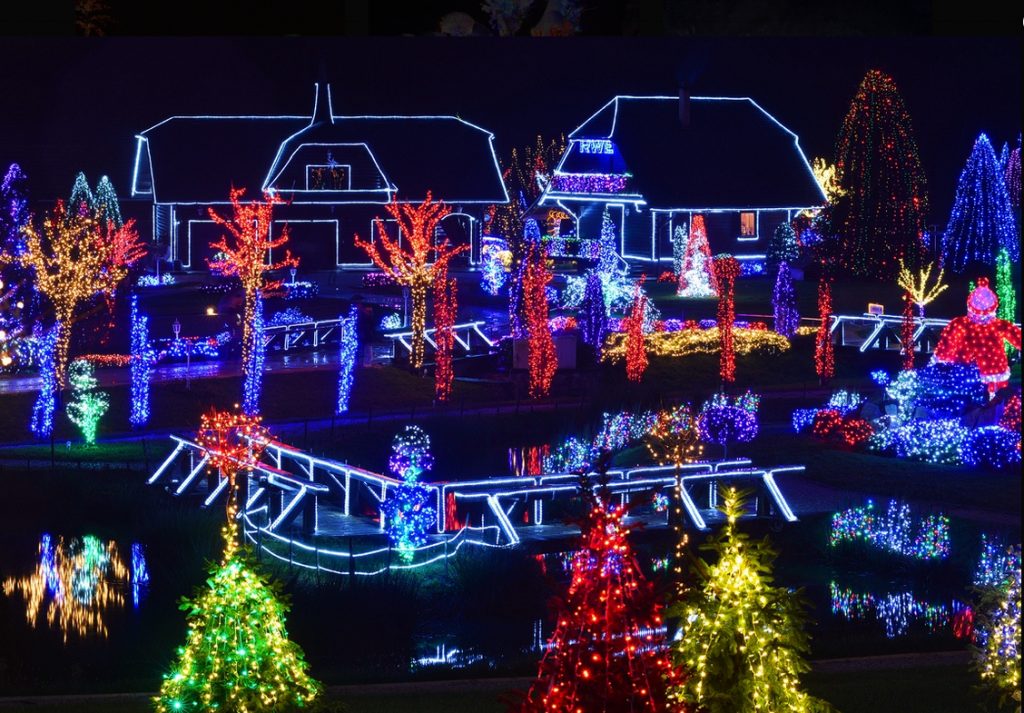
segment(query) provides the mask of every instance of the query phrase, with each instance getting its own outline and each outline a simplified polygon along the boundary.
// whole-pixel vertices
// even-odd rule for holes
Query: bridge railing
[[[485,322],[480,320],[453,325],[454,347],[461,348],[464,352],[469,353],[473,351],[473,341],[478,340],[488,349],[495,346],[495,342],[488,337],[481,329]],[[413,333],[410,329],[404,331],[387,333],[384,336],[392,341],[392,357],[397,356],[397,350],[400,345],[406,353],[412,354],[412,337]],[[425,341],[431,348],[436,350],[436,343],[433,339],[437,328],[429,328],[424,331]]]

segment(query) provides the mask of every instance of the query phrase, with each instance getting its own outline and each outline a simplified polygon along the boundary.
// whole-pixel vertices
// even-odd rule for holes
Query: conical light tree
[[[992,147],[986,135],[981,133],[976,142],[959,179],[952,212],[943,236],[943,253],[946,265],[955,272],[963,272],[973,261],[993,266],[999,249],[1005,248],[1014,262],[1019,261],[1020,253],[1015,227],[1015,221],[1004,179]]]
[[[15,290],[9,295],[14,303],[22,302],[23,308],[29,306],[32,297],[31,282],[31,274],[20,265],[15,258],[25,252],[25,239],[23,228],[29,223],[31,216],[28,205],[27,177],[17,163],[10,165],[0,184],[0,256],[7,255],[7,260],[0,259],[0,266],[4,267],[2,275],[8,291]]]
[[[87,215],[93,213],[95,204],[95,199],[84,172],[79,172],[75,178],[69,198],[68,203],[68,211],[72,214]]]
[[[253,469],[269,437],[258,418],[214,410],[205,415],[197,440],[206,450],[211,466],[229,480],[227,522],[222,530],[226,545],[221,561],[195,598],[183,600],[181,608],[188,613],[188,635],[154,702],[157,713],[232,711],[249,712],[302,710],[320,694],[320,685],[309,677],[301,648],[289,640],[284,620],[288,609],[282,599],[277,585],[251,567],[239,549],[236,520],[238,504],[237,473]]]
[[[683,680],[681,670],[672,665],[662,647],[667,642],[660,605],[650,582],[645,580],[627,537],[629,529],[623,521],[625,511],[598,498],[592,505],[583,529],[581,546],[573,558],[571,583],[535,680],[521,705],[512,709],[527,713],[575,713],[579,711],[617,713],[681,713],[687,706],[666,700],[666,686],[679,686]]]
[[[286,248],[282,259],[268,262],[268,256],[288,242],[289,236],[285,229],[276,239],[271,234],[274,206],[283,203],[282,199],[275,195],[265,194],[263,201],[241,202],[246,189],[232,188],[229,195],[233,211],[231,217],[222,217],[209,207],[208,212],[212,220],[227,231],[219,240],[210,243],[210,247],[223,256],[206,262],[213,273],[238,278],[242,287],[244,298],[243,331],[241,340],[243,383],[253,385],[259,382],[255,370],[263,368],[258,362],[259,349],[253,348],[256,343],[252,333],[260,327],[257,321],[257,302],[263,293],[278,288],[282,282],[266,280],[266,274],[271,271],[298,266],[299,262]],[[258,402],[258,395],[246,399],[248,405]]]
[[[928,200],[926,182],[908,112],[892,78],[878,70],[871,70],[865,75],[850,106],[839,135],[836,168],[840,193],[830,197],[832,201],[826,210],[830,240],[837,242],[834,251],[840,268],[857,276],[881,279],[894,277],[899,259],[916,259],[923,250],[923,233]]]
[[[707,298],[718,296],[719,285],[715,272],[703,216],[697,214],[691,221],[689,236],[684,253],[682,267],[678,275],[676,294],[684,297]]]
[[[766,261],[769,267],[773,270],[777,269],[780,263],[795,263],[799,258],[799,248],[795,231],[789,222],[785,221],[779,225],[773,233],[766,249]]]
[[[94,209],[104,220],[112,222],[115,228],[120,228],[124,223],[121,215],[118,198],[115,190],[108,176],[104,175],[100,179],[96,187],[94,198]]]
[[[721,531],[700,548],[715,555],[713,565],[696,557],[692,572],[697,584],[667,611],[682,624],[681,635],[673,647],[676,665],[688,670],[688,678],[670,690],[670,701],[690,705],[704,713],[753,713],[757,711],[808,713],[831,710],[829,705],[800,691],[799,676],[810,669],[805,659],[809,649],[802,598],[786,588],[772,586],[772,566],[776,555],[767,541],[751,542],[735,525],[742,511],[742,502],[735,489],[722,490],[721,499],[726,523]]]
[[[435,239],[436,226],[452,211],[442,202],[434,202],[428,190],[424,202],[417,206],[399,202],[395,196],[384,208],[398,225],[398,235],[394,238],[389,236],[382,220],[376,218],[377,241],[362,241],[357,234],[354,243],[366,252],[372,262],[400,285],[409,288],[412,302],[412,350],[410,362],[413,369],[419,369],[424,365],[427,293],[438,275],[446,275],[451,259],[469,249],[469,245],[451,247],[446,238],[438,243]]]

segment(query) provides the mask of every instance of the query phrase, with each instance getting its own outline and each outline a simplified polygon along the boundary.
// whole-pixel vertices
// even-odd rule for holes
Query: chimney
[[[325,82],[317,82],[315,85],[315,95],[313,112],[309,126],[316,124],[334,124],[330,88],[329,84]]]
[[[690,120],[690,97],[688,88],[684,83],[680,83],[678,93],[679,98],[678,109],[679,122],[682,127],[688,127]]]

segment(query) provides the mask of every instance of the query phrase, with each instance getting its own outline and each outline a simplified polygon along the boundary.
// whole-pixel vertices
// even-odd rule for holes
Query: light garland
[[[72,390],[72,399],[67,403],[66,410],[68,418],[81,430],[85,444],[91,446],[95,444],[99,420],[109,409],[109,396],[104,392],[97,390],[98,382],[95,377],[93,364],[84,360],[76,360],[71,364],[69,378]]]
[[[942,239],[942,247],[945,263],[955,272],[963,272],[973,261],[993,266],[999,249],[1006,249],[1014,262],[1020,261],[1020,253],[1015,220],[1006,184],[993,149],[986,134],[981,134],[977,139],[959,179],[951,215]]]
[[[876,511],[872,499],[865,505],[835,513],[832,519],[828,545],[833,548],[849,544],[864,544],[876,549],[903,557],[921,560],[943,560],[948,558],[951,551],[949,527],[949,519],[944,515],[927,515],[915,522],[908,504],[891,500],[884,514]]]
[[[632,174],[575,173],[556,173],[552,178],[552,190],[566,193],[603,194],[614,194],[626,192]]]
[[[720,374],[723,384],[729,384],[735,381],[735,353],[733,324],[735,317],[735,279],[740,275],[740,262],[728,255],[720,255],[714,259],[713,269],[718,285],[719,294],[717,318],[720,341]]]
[[[834,347],[830,330],[832,313],[832,298],[831,279],[823,275],[818,284],[818,309],[819,325],[816,336],[814,357],[816,373],[821,381],[826,381],[832,378],[835,370],[834,359]]]
[[[132,426],[137,428],[146,424],[150,417],[150,383],[152,375],[152,367],[156,360],[156,354],[149,343],[148,317],[139,312],[137,294],[131,297],[130,358],[130,409],[129,420]]]
[[[335,413],[340,414],[348,411],[351,392],[354,380],[356,359],[359,346],[358,333],[358,310],[354,303],[349,309],[347,317],[339,317],[339,370]]]
[[[398,226],[398,237],[391,238],[382,219],[375,219],[378,240],[369,242],[361,240],[357,234],[354,243],[366,252],[371,261],[398,284],[409,288],[412,304],[412,346],[410,364],[415,369],[420,369],[424,364],[427,291],[438,275],[446,275],[449,263],[456,256],[471,249],[469,245],[452,247],[446,238],[439,242],[435,240],[436,227],[452,211],[444,202],[434,202],[429,190],[424,201],[417,206],[398,202],[396,194],[384,208]]]
[[[435,332],[434,339],[436,344],[435,367],[435,398],[442,403],[447,402],[451,396],[454,377],[453,363],[454,333],[453,327],[455,323],[458,306],[457,301],[458,284],[456,279],[442,275],[435,279],[434,288]]]

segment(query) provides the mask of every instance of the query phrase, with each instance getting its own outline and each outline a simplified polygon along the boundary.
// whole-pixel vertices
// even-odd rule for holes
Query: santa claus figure
[[[982,277],[967,299],[968,314],[954,319],[944,328],[934,354],[934,361],[977,365],[983,382],[987,384],[991,396],[1007,384],[1010,373],[1004,342],[1008,342],[1017,349],[1021,349],[1021,328],[1008,321],[996,318],[998,299],[995,293],[989,288],[987,278]]]

